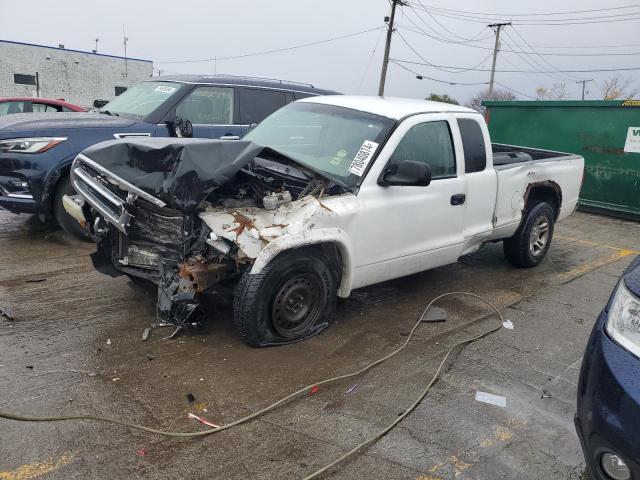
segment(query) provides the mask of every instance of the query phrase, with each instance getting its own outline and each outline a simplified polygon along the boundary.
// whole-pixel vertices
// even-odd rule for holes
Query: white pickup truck
[[[238,142],[189,139],[130,139],[105,142],[85,150],[75,161],[70,175],[78,196],[63,199],[68,212],[87,228],[98,245],[92,257],[96,268],[104,273],[148,279],[158,284],[158,320],[184,327],[203,317],[198,299],[207,292],[234,286],[234,323],[246,342],[258,347],[302,340],[326,328],[333,316],[337,297],[348,297],[354,289],[452,263],[488,242],[503,241],[506,257],[517,267],[534,267],[544,258],[552,239],[555,224],[576,210],[585,161],[578,155],[504,145],[492,145],[483,116],[468,108],[419,100],[349,96],[327,96],[299,100],[275,112]]]

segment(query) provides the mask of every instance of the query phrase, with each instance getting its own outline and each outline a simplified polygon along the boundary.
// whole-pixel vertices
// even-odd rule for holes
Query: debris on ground
[[[512,322],[513,321],[507,320],[506,319],[503,323],[503,327],[507,329],[512,330],[514,329],[514,326]]]
[[[317,393],[319,391],[319,387],[314,385],[314,386],[310,388],[309,394],[310,395]]]
[[[29,279],[25,280],[25,283],[38,283],[46,281],[46,278],[37,278],[35,279]]]
[[[107,345],[111,345],[111,339],[107,339]]]
[[[9,320],[14,320],[14,318],[10,311],[7,307],[4,307],[0,306],[0,316],[2,316],[8,319]]]
[[[147,341],[149,337],[151,332],[151,328],[150,327],[146,327],[143,332],[142,337],[142,341]]]
[[[485,392],[480,391],[476,391],[475,398],[476,401],[493,405],[501,407],[506,407],[507,400],[505,396],[500,396]]]
[[[207,420],[192,413],[187,414],[188,418],[194,419],[203,424],[209,426],[213,428],[219,428],[220,426],[213,423]]]
[[[552,394],[550,391],[543,389],[542,393],[540,398],[543,399],[548,398],[552,398]]]
[[[359,384],[355,384],[351,386],[343,393],[346,395],[348,395],[352,393],[357,389],[358,385]]]
[[[445,309],[438,307],[431,307],[423,316],[421,319],[422,322],[443,322],[447,320],[447,313]]]
[[[196,399],[195,400],[195,396],[192,393],[188,393],[186,396],[187,399],[189,403],[194,403]]]
[[[136,449],[136,454],[140,456],[145,456],[147,453],[147,449],[145,448],[141,448],[137,450]]]

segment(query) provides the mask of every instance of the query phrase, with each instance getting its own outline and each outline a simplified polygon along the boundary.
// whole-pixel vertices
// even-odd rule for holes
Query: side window
[[[456,166],[454,149],[449,124],[445,121],[434,121],[419,124],[412,127],[405,135],[392,155],[389,161],[390,164],[397,164],[405,160],[420,162],[430,165],[433,179],[452,177],[456,177]]]
[[[486,149],[484,136],[481,128],[478,122],[472,119],[462,119],[457,120],[462,139],[465,161],[465,172],[470,173],[482,171],[486,169]]]
[[[259,123],[271,114],[282,107],[286,104],[286,97],[284,92],[279,91],[244,88],[239,88],[240,104],[240,123],[248,125],[256,123]]]
[[[14,102],[7,102],[8,106],[7,111],[6,113],[10,114],[28,112],[29,110],[26,104],[27,102],[20,101],[16,101]]]
[[[58,112],[62,111],[61,107],[39,103],[34,102],[33,104],[32,102],[32,111],[35,113],[49,112],[48,113],[54,112]]]
[[[211,87],[204,86],[197,87],[185,98],[181,102],[176,109],[176,116],[189,120],[193,124],[216,125],[228,125],[233,123],[233,109],[234,93],[233,88],[225,87]]]

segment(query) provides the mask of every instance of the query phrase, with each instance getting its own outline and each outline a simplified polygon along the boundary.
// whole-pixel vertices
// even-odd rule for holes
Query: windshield
[[[277,151],[301,164],[323,173],[349,186],[358,185],[369,163],[388,135],[395,122],[387,118],[351,109],[328,105],[303,102],[291,104],[273,113],[243,138]]]
[[[136,84],[115,98],[100,109],[100,111],[138,120],[143,120],[148,114],[152,112],[176,93],[182,85],[173,82],[151,81]]]

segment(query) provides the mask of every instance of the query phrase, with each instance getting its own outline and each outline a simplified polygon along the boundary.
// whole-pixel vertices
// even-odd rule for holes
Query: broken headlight
[[[640,298],[636,297],[625,287],[624,282],[621,282],[616,291],[609,313],[608,320],[606,324],[606,330],[610,337],[626,349],[635,355],[640,357]]]
[[[21,153],[32,154],[45,152],[68,139],[65,137],[33,137],[29,138],[23,138],[0,140],[0,151],[11,153]]]

